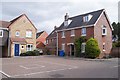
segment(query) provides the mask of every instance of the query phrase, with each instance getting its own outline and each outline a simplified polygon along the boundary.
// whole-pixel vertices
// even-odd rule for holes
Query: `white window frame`
[[[83,21],[85,22],[89,22],[93,15],[89,14],[89,15],[83,17]]]
[[[106,26],[102,25],[102,34],[103,36],[107,35],[107,30]],[[105,34],[104,32],[105,29]]]
[[[18,31],[16,31],[15,35],[18,36],[20,36],[20,32]]]
[[[24,48],[24,46],[22,45],[21,45],[21,49],[25,49]],[[22,47],[23,46],[23,48]]]
[[[75,36],[75,30],[71,30],[71,37]]]
[[[62,38],[65,38],[65,31],[62,31]]]
[[[82,28],[81,31],[81,36],[86,36],[86,31],[87,33],[86,28]]]
[[[0,31],[2,34],[1,33],[0,37],[3,37],[3,30],[0,30]]]
[[[82,43],[81,46],[81,53],[85,53],[85,49],[86,43]]]
[[[26,31],[26,37],[31,38],[32,36],[32,31]]]
[[[46,40],[46,44],[48,44],[48,40]]]
[[[66,51],[65,50],[65,43],[62,43],[62,50]]]
[[[26,48],[28,52],[29,51],[32,51],[33,49],[33,44],[27,44]],[[30,45],[30,48],[28,48],[28,45]]]
[[[103,51],[107,51],[105,49],[105,43],[103,43]]]

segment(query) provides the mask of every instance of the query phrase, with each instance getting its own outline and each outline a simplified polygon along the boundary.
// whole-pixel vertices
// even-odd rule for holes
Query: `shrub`
[[[86,54],[86,57],[89,58],[95,58],[99,56],[100,52],[100,51],[97,40],[96,40],[92,38],[91,38],[87,41],[85,50]]]
[[[35,50],[33,51],[28,51],[25,53],[21,53],[20,56],[38,56],[39,55],[39,51]]]
[[[81,55],[81,44],[84,42],[86,42],[86,37],[79,37],[79,38],[75,40],[74,44],[75,44],[76,56],[76,57],[80,57]]]

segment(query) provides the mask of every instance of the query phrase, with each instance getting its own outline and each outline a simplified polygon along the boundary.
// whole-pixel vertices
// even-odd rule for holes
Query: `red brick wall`
[[[60,38],[62,37],[61,34],[63,33],[59,32],[58,35],[58,45],[60,51],[62,48],[62,43],[65,43],[65,51],[66,55],[71,55],[69,54],[70,52],[70,46],[67,45],[67,43],[74,43],[75,39],[79,38],[81,35],[81,28],[77,29],[75,29],[75,36],[73,37],[71,37],[71,30],[69,30],[65,31],[65,38]],[[91,36],[92,38],[94,34],[94,27],[88,27],[89,28],[86,28],[87,32],[87,36],[86,36],[88,40]]]
[[[105,51],[106,49],[105,53],[108,54],[110,53],[112,46],[112,30],[109,25],[107,20],[104,14],[102,14],[102,15],[98,21],[95,27],[94,28],[94,34],[95,32],[94,39],[95,37],[98,41],[99,46],[101,51],[101,55],[99,56],[103,56],[103,42],[105,42]],[[107,35],[103,37],[102,34],[102,27],[100,26],[105,25],[107,29]]]

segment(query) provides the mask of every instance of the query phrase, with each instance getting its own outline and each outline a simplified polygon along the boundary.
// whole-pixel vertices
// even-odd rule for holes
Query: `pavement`
[[[120,66],[118,59],[119,58],[102,59],[94,59],[76,58],[65,57],[47,56],[31,56],[29,57],[22,57],[4,58],[2,60],[2,64],[0,64],[2,66],[2,70],[0,70],[0,73],[4,76],[2,77],[9,78],[118,78],[118,69]]]

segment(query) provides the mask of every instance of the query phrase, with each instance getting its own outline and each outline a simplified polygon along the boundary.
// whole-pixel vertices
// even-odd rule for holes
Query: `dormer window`
[[[65,38],[65,33],[66,32],[62,31],[62,38]]]
[[[106,26],[102,26],[102,34],[103,36],[107,35],[107,30]]]
[[[83,21],[85,22],[89,22],[92,17],[92,15],[90,14],[88,15],[83,17]]]

